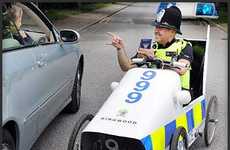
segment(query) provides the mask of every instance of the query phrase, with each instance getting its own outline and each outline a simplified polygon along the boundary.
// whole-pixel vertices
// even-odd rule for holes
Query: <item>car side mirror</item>
[[[64,29],[60,31],[60,37],[63,42],[78,42],[80,38],[80,34],[76,31],[71,29]]]
[[[177,100],[178,101],[180,105],[188,104],[191,100],[191,95],[189,91],[185,90],[181,90],[175,93],[177,94],[175,95]]]

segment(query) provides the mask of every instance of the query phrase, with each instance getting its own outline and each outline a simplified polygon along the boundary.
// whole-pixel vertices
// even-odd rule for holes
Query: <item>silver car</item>
[[[3,5],[3,38],[2,42],[3,46],[3,120],[2,124],[3,130],[3,137],[2,148],[5,150],[29,150],[41,133],[56,115],[62,111],[63,109],[68,112],[74,113],[78,111],[80,105],[81,87],[81,82],[83,70],[84,58],[79,46],[79,41],[80,35],[75,31],[70,29],[66,29],[58,31],[42,12],[32,3],[20,3],[12,4],[8,3]]]

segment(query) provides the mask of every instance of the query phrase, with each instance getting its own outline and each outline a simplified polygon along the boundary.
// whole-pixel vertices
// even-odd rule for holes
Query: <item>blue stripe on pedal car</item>
[[[194,127],[193,115],[192,110],[193,109],[189,110],[186,114],[187,119],[188,131],[189,133]]]
[[[152,143],[150,135],[146,137],[141,140],[141,141],[143,144],[145,148],[145,150],[153,150],[152,147]]]
[[[168,123],[165,127],[165,139],[166,137],[165,142],[165,146],[166,148],[169,144],[170,146],[170,143],[172,136],[174,133],[176,129],[176,122],[174,119],[172,122]]]
[[[202,107],[202,118],[203,120],[206,116],[206,100],[205,99],[201,101]]]

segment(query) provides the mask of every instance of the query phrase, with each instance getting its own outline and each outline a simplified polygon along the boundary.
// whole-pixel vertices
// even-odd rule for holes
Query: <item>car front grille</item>
[[[84,132],[82,135],[81,142],[81,150],[145,150],[142,144],[139,140],[125,137],[122,137],[110,135],[99,133],[88,132]]]

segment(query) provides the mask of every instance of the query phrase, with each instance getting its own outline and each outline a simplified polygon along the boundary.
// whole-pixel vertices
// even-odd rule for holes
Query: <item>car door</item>
[[[63,46],[58,42],[56,36],[50,27],[36,14],[28,7],[17,3],[18,7],[22,8],[23,12],[23,16],[21,30],[25,31],[33,40],[33,42],[26,45],[21,44],[11,37],[6,37],[3,42],[5,46],[3,53],[3,118],[16,120],[20,126],[21,133],[20,134],[23,145],[20,145],[22,149],[32,146],[31,145],[39,135],[39,134],[55,115],[55,114],[64,102],[70,96],[71,85],[76,67],[78,55],[72,46]],[[8,46],[13,43],[13,46]]]
[[[25,15],[23,25],[25,30],[28,31],[27,33],[34,37],[37,41],[38,45],[34,51],[34,56],[36,69],[39,70],[39,76],[36,81],[43,85],[42,86],[40,93],[38,113],[39,113],[38,133],[42,131],[61,109],[65,103],[66,100],[70,97],[74,78],[77,67],[77,65],[79,54],[77,50],[79,49],[79,44],[66,44],[59,41],[59,36],[56,30],[54,30],[54,26],[50,24],[48,20],[44,17],[40,10],[33,5],[28,5],[30,6],[24,9],[27,11],[27,18]],[[34,20],[32,24],[31,20]],[[33,24],[33,27],[30,25]],[[38,31],[36,30],[41,29]]]

